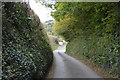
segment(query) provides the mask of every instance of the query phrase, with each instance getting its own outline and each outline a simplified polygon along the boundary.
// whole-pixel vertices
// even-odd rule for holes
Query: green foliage
[[[57,49],[59,45],[58,42],[58,38],[54,36],[49,36],[50,46],[51,44],[52,50],[56,50]]]
[[[53,20],[49,20],[44,23],[45,29],[48,35],[54,35],[53,31],[52,33],[54,21]]]
[[[63,37],[67,40],[65,41],[69,41],[76,37],[78,34],[80,34],[80,32],[81,31],[82,33],[82,30],[81,30],[79,28],[76,28],[75,29],[76,25],[73,25],[77,23],[78,22],[74,19],[76,18],[69,17],[65,17],[64,19],[56,22],[53,27],[53,32],[54,32],[60,35],[65,36]],[[78,29],[79,29],[79,30],[79,32],[77,31]],[[69,34],[70,34],[70,35],[69,36]]]
[[[54,25],[54,32],[55,32],[60,35],[62,35],[65,39],[65,40],[69,41],[68,45],[67,46],[67,53],[74,54],[79,54],[84,56],[89,59],[90,59],[94,62],[110,72],[112,72],[117,75],[120,76],[120,51],[120,15],[119,17],[120,11],[120,3],[100,3],[89,3],[75,2],[69,3],[71,2],[67,2],[65,3],[59,3],[55,4],[56,11],[52,12],[52,16],[55,18],[56,22]]]
[[[51,65],[53,58],[53,54],[49,44],[43,32],[44,31],[39,30],[38,27],[40,23],[35,18],[31,18],[29,14],[30,14],[30,8],[24,3],[12,3],[6,2],[8,3],[3,3],[3,14],[2,19],[3,25],[2,29],[3,35],[2,40],[3,42],[2,47],[3,51],[2,52],[2,68],[3,72],[2,77],[3,80],[38,80],[45,77],[45,76],[48,71],[50,65]]]

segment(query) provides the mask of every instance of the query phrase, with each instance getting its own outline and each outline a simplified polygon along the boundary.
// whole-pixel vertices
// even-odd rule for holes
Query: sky
[[[39,17],[41,22],[44,23],[46,21],[51,20],[55,20],[51,17],[53,16],[50,16],[50,11],[51,13],[52,9],[46,7],[40,3],[36,3],[35,0],[29,0],[30,7],[31,7],[38,16]]]

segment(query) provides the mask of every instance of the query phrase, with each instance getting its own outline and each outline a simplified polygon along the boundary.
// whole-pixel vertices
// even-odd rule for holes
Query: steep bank
[[[3,34],[2,41],[3,41],[2,48],[3,49],[2,54],[2,60],[3,74],[2,79],[5,80],[38,80],[45,77],[47,72],[48,72],[49,67],[51,64],[53,60],[53,54],[46,36],[43,31],[43,26],[41,26],[41,24],[38,18],[34,13],[29,7],[26,3],[14,3],[6,2],[8,3],[3,3],[3,12],[2,19],[3,25],[2,30]]]

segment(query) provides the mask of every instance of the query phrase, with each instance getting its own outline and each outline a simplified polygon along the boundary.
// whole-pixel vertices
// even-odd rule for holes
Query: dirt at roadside
[[[47,74],[46,78],[53,78],[54,74],[55,62],[55,61],[54,59],[50,69],[49,68],[48,76]]]

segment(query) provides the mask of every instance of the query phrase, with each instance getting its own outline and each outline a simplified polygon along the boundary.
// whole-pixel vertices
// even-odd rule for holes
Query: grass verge
[[[50,44],[53,51],[57,49],[59,45],[55,42],[55,38],[49,38]]]

